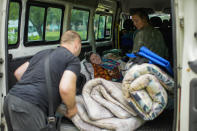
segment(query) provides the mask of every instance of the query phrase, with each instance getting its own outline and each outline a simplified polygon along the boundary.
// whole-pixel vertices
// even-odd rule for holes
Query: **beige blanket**
[[[76,127],[81,130],[88,131],[101,131],[106,130],[127,131],[131,131],[136,129],[141,125],[145,122],[144,121],[138,117],[137,118],[136,114],[125,99],[124,98],[121,89],[121,85],[120,83],[116,83],[99,78],[98,79],[94,79],[87,82],[84,87],[83,89],[82,96],[77,96],[77,100],[78,114],[73,117],[72,120]]]

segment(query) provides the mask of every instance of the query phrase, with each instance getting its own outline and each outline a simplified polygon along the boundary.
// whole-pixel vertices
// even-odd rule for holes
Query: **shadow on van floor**
[[[155,119],[151,121],[146,122],[144,125],[137,129],[137,131],[172,131],[173,123],[173,110],[165,110],[162,114]]]

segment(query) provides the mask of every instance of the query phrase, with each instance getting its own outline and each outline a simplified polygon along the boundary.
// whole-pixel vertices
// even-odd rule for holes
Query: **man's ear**
[[[74,47],[77,52],[78,49],[78,43],[76,42],[74,42]]]

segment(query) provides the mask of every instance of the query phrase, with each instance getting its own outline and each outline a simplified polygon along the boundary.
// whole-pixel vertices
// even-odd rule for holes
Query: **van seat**
[[[126,19],[123,24],[124,29],[122,31],[121,29],[120,36],[120,46],[123,51],[123,53],[127,53],[132,51],[133,45],[133,35],[135,28],[135,27],[132,20],[130,19]]]
[[[156,16],[150,18],[150,22],[153,27],[161,29],[160,28],[162,24],[162,21],[160,17]]]

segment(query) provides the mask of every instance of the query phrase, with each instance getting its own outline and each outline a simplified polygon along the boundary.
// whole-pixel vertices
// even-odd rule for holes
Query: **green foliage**
[[[46,30],[46,34],[45,39],[48,41],[60,40],[60,30],[62,14],[62,10],[59,8],[51,8],[53,7],[46,8],[37,6],[30,6],[29,17],[29,23],[28,34],[35,34],[33,35],[28,36],[28,40],[32,41],[35,40],[42,40],[44,29],[43,31],[44,21],[45,11],[47,8],[47,13]],[[81,37],[82,41],[87,39],[88,30],[89,11],[77,9],[72,9],[71,20],[71,29],[76,31],[77,32],[78,32]],[[95,35],[96,39],[99,38],[104,38],[105,28],[111,31],[111,27],[112,17],[110,16],[103,16],[99,14],[96,14],[94,23]],[[10,2],[9,20],[18,20],[19,22],[19,3],[15,2]],[[16,28],[14,29],[9,28],[9,30],[15,30],[13,31],[8,31],[10,32],[8,35],[9,44],[14,44],[17,42],[18,38],[18,30],[17,32],[18,27],[14,27]],[[39,34],[37,36],[36,32],[37,33]]]
[[[38,35],[35,36],[31,35],[33,36],[28,36],[28,41],[32,41],[39,40],[42,38]]]
[[[62,10],[57,8],[48,8],[47,13],[47,25],[50,24],[56,24],[60,25],[61,23]]]
[[[76,32],[80,35],[81,39],[82,40],[86,40],[87,38],[87,31],[78,31]]]
[[[18,33],[13,33],[15,34],[11,33],[8,33],[8,45],[12,45],[16,44],[16,43],[18,39]]]
[[[19,4],[16,2],[11,2],[10,5],[9,9],[10,7],[9,12],[9,20],[18,20],[19,18]]]
[[[73,9],[72,12],[71,20],[73,24],[78,26],[79,24],[83,23],[82,15],[83,16],[84,15],[84,11],[80,11],[80,10]]]
[[[29,18],[39,35],[40,36],[31,36],[30,40],[38,40],[43,37],[43,32],[44,18],[45,8],[33,6],[31,6],[30,11],[30,16]],[[48,8],[47,13],[47,21],[46,25],[52,26],[53,24],[53,26],[56,25],[54,26],[60,27],[61,22],[62,10],[57,8]],[[60,34],[60,32],[46,32],[46,40],[59,40]],[[58,30],[60,30],[59,28]]]
[[[112,16],[103,16],[99,14],[97,14],[95,15],[94,24],[95,38],[96,40],[105,38],[109,38],[110,37],[112,22]],[[104,35],[106,32],[106,36]]]
[[[34,27],[35,25],[35,27],[37,30],[37,31],[42,38],[43,35],[42,30],[44,23],[44,16],[45,8],[33,6],[31,6],[30,9],[29,19],[32,23]]]
[[[14,21],[18,20],[19,18],[19,3],[15,2],[11,2],[10,5],[9,10],[10,8],[9,13],[9,20]],[[18,30],[17,32],[18,28],[16,24],[16,27],[9,27],[8,30],[8,45],[12,45],[16,44],[16,43],[18,39]],[[14,23],[15,22],[11,23],[14,24]],[[13,24],[12,26],[14,26]]]
[[[87,40],[87,32],[89,13],[88,11],[76,9],[72,9],[71,20],[71,29],[76,31],[77,32],[78,32],[81,37],[82,40]]]

